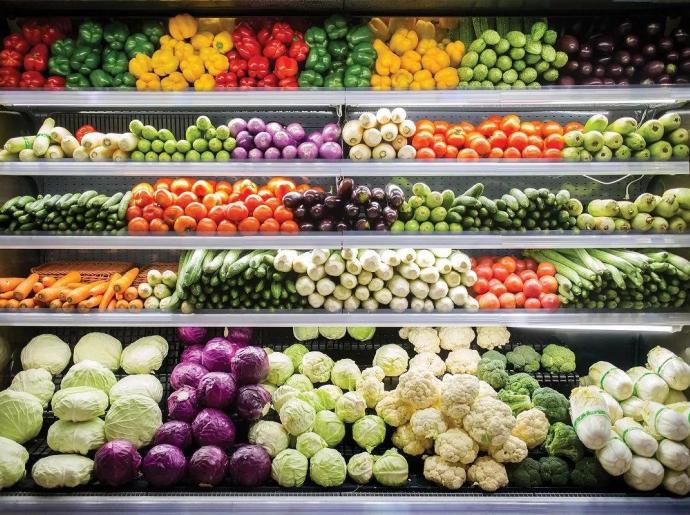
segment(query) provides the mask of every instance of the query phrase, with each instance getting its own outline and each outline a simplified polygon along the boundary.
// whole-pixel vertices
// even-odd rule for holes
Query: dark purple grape
[[[631,53],[625,50],[619,50],[615,52],[615,61],[624,66],[629,64],[631,60]]]
[[[579,59],[583,60],[584,61],[589,61],[592,57],[593,52],[592,45],[588,42],[581,45],[580,46],[579,54],[578,55]]]
[[[624,73],[627,78],[631,78],[635,75],[636,69],[634,66],[630,65],[628,66],[626,66],[624,70]]]
[[[664,73],[664,63],[658,60],[654,60],[647,63],[644,67],[642,72],[644,76],[652,78],[658,77]]]
[[[631,55],[631,64],[636,67],[640,67],[644,65],[645,61],[644,56],[641,56],[643,55],[639,53],[635,53]]]
[[[612,86],[616,84],[615,80],[609,77],[605,77],[602,81],[603,85],[610,86]]]
[[[615,31],[618,36],[623,37],[627,35],[632,32],[633,28],[633,23],[629,19],[625,19],[617,25]]]
[[[561,75],[559,79],[559,85],[566,86],[574,86],[576,83],[573,77],[566,75]]]
[[[659,49],[665,52],[669,52],[673,50],[674,48],[674,44],[672,39],[667,37],[662,37],[657,43],[657,45]]]
[[[585,77],[589,77],[592,73],[593,71],[593,67],[591,63],[589,62],[581,62],[580,65],[580,74]]]
[[[298,222],[303,221],[306,219],[307,212],[305,208],[306,207],[300,206],[298,207],[293,209],[293,215],[294,217]]]
[[[606,68],[602,65],[597,64],[599,65],[594,66],[593,71],[593,76],[595,77],[602,78],[605,76],[606,72]]]
[[[282,200],[285,207],[291,208],[295,208],[302,203],[302,194],[296,191],[292,191],[284,195]]]
[[[565,71],[569,73],[574,73],[578,72],[580,66],[580,62],[575,60],[568,60],[565,67]]]
[[[613,38],[609,36],[601,36],[595,40],[594,45],[595,50],[600,53],[606,54],[610,54],[614,51],[615,45]]]
[[[620,64],[616,63],[612,63],[607,66],[607,74],[612,77],[617,78],[622,76],[623,74],[623,68]]]
[[[656,56],[657,51],[657,47],[653,44],[647,44],[642,47],[642,54],[647,58],[652,58]]]
[[[676,52],[675,50],[670,52],[666,55],[665,60],[670,63],[677,63],[679,59],[679,55],[677,51]]]
[[[673,80],[669,75],[665,74],[658,77],[657,76],[656,83],[659,84],[664,84],[664,85],[673,83]]]
[[[645,28],[646,33],[650,36],[654,36],[662,32],[663,28],[663,24],[657,21],[652,21],[654,22],[649,22]]]
[[[627,48],[633,49],[638,48],[639,44],[640,44],[640,40],[638,36],[634,34],[628,34],[624,39],[624,43]]]
[[[364,230],[368,230],[370,229],[370,225],[369,221],[365,218],[361,218],[356,221],[355,226],[355,230],[361,231]]]
[[[558,45],[559,50],[564,52],[569,55],[573,55],[577,53],[579,49],[579,42],[575,36],[569,35],[565,35],[560,38]]]
[[[300,223],[300,231],[305,232],[309,232],[314,230],[314,226],[312,223],[308,222],[302,222],[304,223]]]
[[[672,36],[677,43],[682,45],[687,44],[690,40],[690,36],[687,31],[683,28],[679,27],[673,31]]]

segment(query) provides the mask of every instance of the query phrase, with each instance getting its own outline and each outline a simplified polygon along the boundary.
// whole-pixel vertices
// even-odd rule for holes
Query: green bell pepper
[[[91,86],[91,84],[88,78],[80,73],[74,73],[67,76],[65,85],[67,89],[78,89],[87,88]]]
[[[106,49],[103,53],[103,61],[102,66],[103,70],[114,76],[126,72],[128,69],[128,65],[129,61],[126,54],[122,51]]]
[[[131,88],[135,87],[136,83],[136,79],[133,75],[128,72],[119,74],[113,77],[113,87],[120,88]]]
[[[311,27],[305,32],[304,36],[305,40],[309,45],[311,47],[325,47],[327,43],[327,36],[326,31],[318,27]]]
[[[70,66],[70,61],[69,57],[60,56],[56,56],[49,59],[48,64],[49,75],[58,75],[64,77],[66,77],[72,73]]]
[[[344,62],[347,58],[349,52],[349,48],[346,41],[343,39],[338,40],[330,40],[327,46],[327,50],[330,55],[333,62]]]
[[[129,58],[130,59],[134,58],[138,52],[150,56],[154,53],[154,45],[150,42],[145,34],[137,32],[130,35],[127,39],[124,46],[124,50]]]
[[[343,62],[333,62],[331,65],[330,72],[331,74],[335,73],[344,72],[346,68],[346,64]]]
[[[149,20],[142,25],[142,31],[146,36],[151,43],[157,46],[161,37],[166,33],[166,29],[162,21],[158,20]]]
[[[318,87],[323,86],[324,82],[323,76],[319,73],[314,70],[305,70],[300,73],[298,80],[298,85],[301,87]]]
[[[344,85],[349,88],[356,87],[358,88],[369,87],[371,76],[371,70],[361,65],[355,65],[347,67],[344,74]]]
[[[91,21],[86,21],[81,24],[78,31],[79,39],[84,43],[91,45],[96,45],[100,44],[103,37],[103,28],[99,23]]]
[[[305,63],[305,70],[314,70],[321,74],[327,73],[331,65],[331,57],[326,48],[320,47],[312,47]]]
[[[97,88],[108,88],[113,86],[113,77],[105,71],[101,69],[93,70],[89,75],[89,80],[92,85]]]
[[[66,38],[55,41],[51,46],[51,57],[65,57],[69,58],[74,51],[75,45],[74,41],[70,38]]]
[[[350,48],[353,49],[361,43],[366,43],[373,44],[373,34],[369,27],[365,25],[361,25],[351,29],[347,34],[346,39]]]
[[[108,45],[113,50],[122,50],[129,35],[129,27],[120,21],[115,21],[105,26],[103,30],[103,38]]]
[[[332,89],[341,89],[344,85],[344,70],[332,72],[327,75],[324,80],[324,87]]]
[[[347,34],[348,30],[348,26],[347,21],[342,15],[338,14],[334,14],[325,20],[324,24],[324,28],[327,34],[330,39],[339,39],[344,38]]]
[[[70,66],[73,71],[78,72],[84,75],[88,75],[92,71],[99,67],[101,56],[100,49],[86,46],[77,46],[70,59]]]
[[[372,68],[377,58],[377,52],[370,43],[363,42],[355,46],[350,53],[347,59],[347,66],[356,64],[361,65],[370,69]]]

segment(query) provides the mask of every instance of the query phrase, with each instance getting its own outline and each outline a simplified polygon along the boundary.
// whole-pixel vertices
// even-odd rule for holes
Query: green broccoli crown
[[[477,377],[491,385],[495,389],[497,390],[504,387],[509,376],[505,369],[505,365],[503,362],[495,360],[487,360],[481,359],[478,366]]]
[[[506,354],[507,362],[511,364],[514,369],[518,371],[531,372],[537,372],[540,368],[540,355],[533,347],[526,345],[518,345]]]
[[[569,419],[569,401],[564,395],[549,387],[543,387],[535,390],[532,395],[532,401],[535,407],[543,411],[546,415],[550,423],[559,422],[567,422]]]
[[[509,467],[508,471],[509,481],[510,485],[525,488],[531,488],[541,486],[542,482],[539,467],[539,462],[532,458],[529,457],[518,464]]]
[[[539,383],[535,378],[524,372],[519,372],[521,373],[512,374],[508,379],[504,388],[506,390],[521,394],[532,395],[534,391],[540,387]]]
[[[573,485],[580,487],[590,488],[605,487],[609,485],[611,477],[594,457],[585,457],[577,462],[571,473],[571,480]]]
[[[530,396],[525,394],[521,394],[508,390],[504,388],[498,392],[498,398],[510,407],[514,416],[533,407]]]
[[[568,458],[574,462],[578,461],[583,458],[584,450],[583,445],[578,438],[574,428],[561,422],[555,422],[549,429],[544,446],[549,456],[558,456]]]
[[[560,458],[555,456],[548,456],[539,459],[539,470],[543,484],[554,486],[564,486],[568,484],[570,473],[569,467],[567,462]]]
[[[505,368],[507,361],[508,361],[505,356],[496,350],[489,350],[482,354],[482,359],[486,361],[499,361],[503,364],[503,368]]]
[[[549,344],[544,349],[541,358],[541,364],[544,369],[550,372],[560,372],[565,373],[575,371],[576,367],[575,358],[575,353],[566,347],[554,344]]]

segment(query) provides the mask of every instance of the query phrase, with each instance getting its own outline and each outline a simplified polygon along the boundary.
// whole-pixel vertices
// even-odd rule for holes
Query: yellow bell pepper
[[[410,90],[433,90],[436,84],[434,78],[429,70],[419,70],[414,75],[413,81],[410,85]]]
[[[189,56],[195,55],[195,50],[193,46],[189,43],[181,41],[177,45],[174,50],[174,54],[179,60],[183,60],[185,58]]]
[[[153,70],[157,75],[162,76],[168,75],[178,69],[179,60],[171,50],[162,50],[160,49],[152,54],[151,61]]]
[[[224,54],[216,53],[208,57],[204,62],[205,68],[206,66],[206,71],[214,77],[223,72],[227,71],[229,68],[229,60]]]
[[[434,48],[429,50],[422,56],[422,68],[429,70],[432,74],[450,65],[450,58],[446,52],[438,48]]]
[[[156,73],[148,72],[143,74],[137,79],[136,84],[137,90],[144,91],[161,91],[161,83],[160,79]]]
[[[383,53],[379,53],[375,65],[375,69],[377,74],[386,76],[394,74],[400,69],[401,63],[401,58],[389,50]]]
[[[137,53],[134,58],[129,61],[128,70],[134,77],[139,78],[145,73],[151,72],[152,69],[151,58],[145,54],[141,53]]]
[[[433,48],[437,48],[437,42],[432,39],[421,39],[418,44],[416,50],[419,54],[423,56],[429,50]]]
[[[218,52],[215,48],[211,47],[206,47],[201,49],[200,49],[198,53],[199,57],[205,62],[213,57],[213,56],[218,54]]]
[[[413,50],[408,50],[402,55],[401,60],[401,68],[406,70],[413,74],[418,71],[422,68],[421,61],[421,55]]]
[[[439,89],[454,89],[458,86],[459,82],[459,78],[458,74],[457,69],[449,66],[450,67],[445,67],[439,71],[433,76],[436,82],[436,87]]]
[[[198,55],[190,55],[181,60],[180,65],[180,69],[185,80],[192,83],[201,77],[205,72],[204,62]]]
[[[387,23],[380,18],[372,18],[367,25],[374,35],[374,37],[383,40],[388,40],[389,36],[389,28]]]
[[[213,33],[209,32],[197,32],[191,39],[191,43],[194,48],[198,50],[202,48],[208,47],[212,46],[214,38]]]
[[[194,83],[195,90],[200,91],[212,91],[215,87],[215,80],[212,75],[208,74],[204,74],[199,78]]]
[[[161,89],[164,91],[183,91],[188,88],[188,84],[184,77],[182,73],[176,71],[165,77],[161,81]]]
[[[387,51],[390,51],[390,49],[383,40],[379,39],[375,39],[372,44],[372,45],[377,52],[379,54],[383,53]]]
[[[465,47],[463,42],[459,40],[446,44],[445,50],[450,58],[450,65],[455,68],[459,67],[460,63],[462,59],[465,54]]]
[[[389,41],[390,50],[400,56],[409,50],[413,50],[418,46],[419,39],[415,31],[404,28],[398,28]]]
[[[222,31],[215,35],[213,39],[213,47],[217,49],[220,53],[225,53],[233,49],[234,45],[232,40],[231,35],[228,31]]]
[[[401,69],[396,73],[392,76],[391,81],[392,88],[396,90],[408,90],[413,80],[413,75],[406,70]]]
[[[159,39],[160,48],[163,49],[169,49],[174,50],[180,41],[173,38],[169,35],[166,34]]]
[[[371,87],[375,90],[390,90],[392,82],[390,76],[384,76],[373,74],[370,83]]]
[[[419,39],[436,39],[436,32],[435,25],[430,21],[426,20],[418,19],[415,24],[414,30],[418,36]]]
[[[181,40],[192,38],[197,33],[198,27],[197,20],[192,16],[188,14],[182,14],[169,18],[168,27],[168,32],[174,39]]]

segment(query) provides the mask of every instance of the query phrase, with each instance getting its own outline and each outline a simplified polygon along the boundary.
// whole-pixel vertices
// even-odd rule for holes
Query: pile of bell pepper
[[[135,78],[128,70],[129,58],[139,54],[151,55],[158,46],[158,42],[165,31],[163,24],[159,20],[144,21],[138,32],[131,32],[130,27],[123,22],[114,21],[104,25],[97,22],[88,20],[79,25],[76,38],[64,37],[53,42],[50,48],[51,57],[48,61],[49,74],[64,77],[66,89],[75,89],[91,87],[102,88],[130,88],[135,86]]]
[[[42,88],[54,89],[63,87],[65,83],[64,78],[51,73],[47,78],[50,47],[54,42],[62,37],[72,29],[69,19],[61,18],[46,20],[36,18],[23,20],[20,24],[20,32],[13,33],[3,38],[3,47],[0,53],[0,88],[25,88],[29,89]]]
[[[305,40],[309,47],[309,53],[305,63],[305,69],[300,74],[298,82],[300,87],[354,88],[363,87],[369,87],[372,74],[372,70],[377,54],[372,44],[373,38],[373,32],[365,25],[350,26],[346,18],[337,14],[326,19],[322,27],[311,27],[305,33]]]

